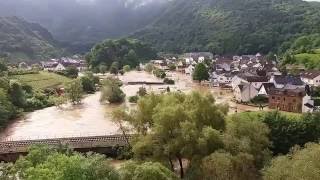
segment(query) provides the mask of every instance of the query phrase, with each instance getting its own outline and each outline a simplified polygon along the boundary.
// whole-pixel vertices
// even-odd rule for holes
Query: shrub
[[[145,87],[140,87],[137,93],[139,96],[143,96],[147,95],[147,91]]]
[[[170,84],[171,85],[175,84],[175,81],[171,79],[167,78],[165,78],[164,81],[165,84]]]
[[[264,104],[268,103],[268,97],[262,96],[258,96],[254,97],[251,101],[252,103],[257,104]]]
[[[129,102],[132,103],[137,103],[137,102],[139,98],[138,96],[130,96],[129,98]]]

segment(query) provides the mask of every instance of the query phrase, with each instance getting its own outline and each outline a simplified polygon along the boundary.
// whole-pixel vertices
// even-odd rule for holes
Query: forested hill
[[[0,17],[0,56],[8,57],[12,63],[14,61],[20,61],[25,60],[33,61],[40,60],[55,56],[60,53],[61,53],[61,49],[56,48],[54,40],[49,32],[38,24],[28,22],[22,19],[15,17]]]
[[[177,52],[205,50],[220,54],[227,54],[231,53],[248,54],[259,52],[263,53],[283,51],[290,47],[291,42],[303,35],[316,33],[320,33],[320,3],[316,2],[307,2],[300,0],[173,0],[167,9],[157,21],[145,29],[134,34],[133,37],[140,39],[153,45],[160,50],[165,51]]]

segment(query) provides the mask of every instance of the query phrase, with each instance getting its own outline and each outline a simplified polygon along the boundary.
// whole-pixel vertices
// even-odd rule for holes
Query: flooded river
[[[38,139],[62,137],[90,136],[116,134],[120,133],[117,126],[111,122],[111,112],[118,106],[99,103],[100,93],[92,94],[85,97],[82,104],[77,106],[66,106],[63,108],[51,107],[36,111],[28,114],[23,117],[16,120],[5,129],[0,135],[0,139],[5,140],[15,140]],[[170,85],[170,89],[173,91],[179,90],[184,92],[188,92],[194,89],[208,91],[208,88],[199,87],[197,84],[191,82],[191,78],[181,74],[174,74],[168,75],[176,81],[176,85]],[[136,72],[134,71],[118,77],[125,83],[131,81],[146,81],[159,82],[160,80],[151,75],[144,72]],[[210,89],[216,97],[218,103],[223,103],[230,102],[232,97],[229,93],[221,92],[216,89]],[[128,97],[134,95],[142,85],[124,85],[122,88]],[[149,86],[145,85],[148,92],[153,91],[159,92],[164,91],[169,85],[155,85]]]

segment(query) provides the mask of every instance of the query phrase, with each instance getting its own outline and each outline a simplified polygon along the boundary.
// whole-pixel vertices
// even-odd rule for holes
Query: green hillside
[[[315,54],[307,53],[302,53],[294,56],[295,57],[294,61],[295,60],[294,64],[301,64],[305,66],[306,68],[311,69],[319,69],[320,71],[320,53],[313,53]]]
[[[56,56],[62,52],[57,47],[50,33],[46,29],[42,27],[38,24],[26,22],[25,20],[15,17],[0,17],[0,55],[7,57],[13,62],[24,61],[35,61],[45,59]]]
[[[271,51],[276,52],[284,52],[289,48],[293,40],[303,35],[311,34],[320,32],[320,3],[316,2],[308,2],[300,0],[174,0],[167,10],[151,25],[145,29],[135,33],[133,36],[153,45],[158,49],[162,51],[180,52],[191,51],[210,51],[219,54],[253,54],[257,52],[266,53]]]

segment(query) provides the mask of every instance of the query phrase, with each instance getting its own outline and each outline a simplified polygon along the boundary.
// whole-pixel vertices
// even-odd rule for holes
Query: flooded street
[[[107,135],[120,133],[117,126],[111,122],[111,113],[118,105],[101,104],[99,101],[100,95],[98,91],[96,94],[88,95],[83,99],[83,104],[76,106],[66,106],[62,108],[52,107],[30,113],[25,116],[11,123],[0,135],[1,140],[17,140],[40,139],[62,137],[92,136],[99,135]],[[191,81],[191,77],[182,74],[174,73],[170,73],[168,76],[176,81],[176,85],[170,85],[171,92],[179,90],[185,92],[189,92],[193,90],[206,91],[211,91],[216,98],[217,103],[228,103],[232,108],[236,104],[231,102],[232,94],[226,91],[222,91],[217,88],[200,87],[198,84]],[[134,81],[143,81],[160,82],[161,80],[156,78],[152,75],[144,72],[136,72],[134,71],[118,77],[124,82],[123,91],[126,93],[127,97],[135,95],[139,88],[142,86],[146,87],[148,92],[154,91],[157,92],[166,91],[168,85],[127,85],[127,82]],[[241,108],[237,110],[240,112]],[[231,107],[230,111],[233,111]]]

